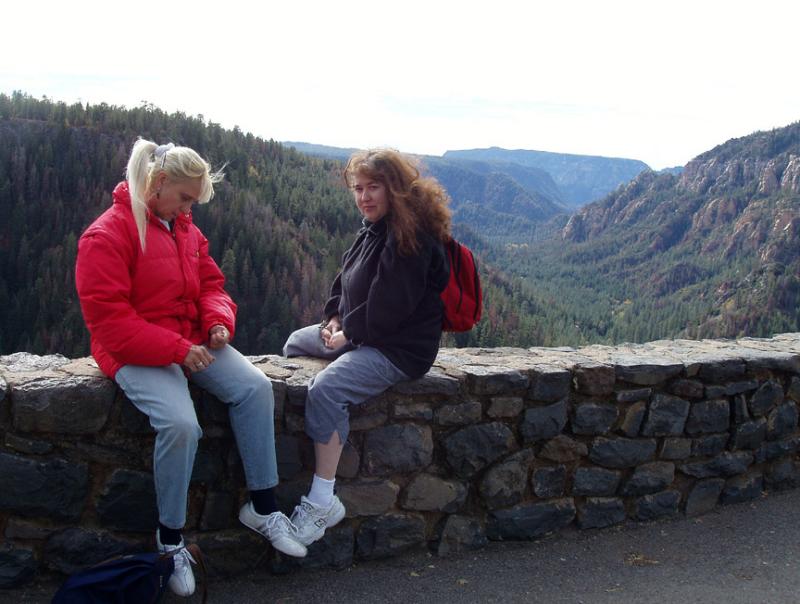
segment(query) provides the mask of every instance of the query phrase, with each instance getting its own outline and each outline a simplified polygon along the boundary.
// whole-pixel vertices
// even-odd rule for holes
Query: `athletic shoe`
[[[338,497],[334,494],[332,502],[327,508],[315,504],[302,495],[300,505],[296,506],[290,519],[296,528],[298,540],[304,545],[308,545],[320,539],[324,534],[326,529],[334,526],[345,517],[345,509]]]
[[[180,550],[173,555],[174,565],[174,569],[168,581],[168,586],[172,592],[179,596],[189,596],[193,594],[195,590],[195,580],[191,566],[195,561],[189,552],[185,549],[183,538],[178,545],[162,544],[160,540],[160,535],[157,529],[156,538],[158,552],[162,554]]]
[[[239,513],[240,522],[269,540],[274,548],[290,556],[297,557],[306,557],[306,547],[297,540],[296,529],[287,516],[281,512],[274,512],[268,515],[262,515],[255,512],[252,502],[248,502],[241,509]]]

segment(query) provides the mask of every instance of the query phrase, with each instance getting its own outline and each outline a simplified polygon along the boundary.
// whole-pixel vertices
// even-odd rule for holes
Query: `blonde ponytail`
[[[148,209],[146,195],[148,194],[150,174],[152,165],[150,159],[157,146],[154,142],[140,138],[135,143],[127,165],[126,174],[131,200],[132,210],[138,231],[142,252],[146,246],[146,230]]]

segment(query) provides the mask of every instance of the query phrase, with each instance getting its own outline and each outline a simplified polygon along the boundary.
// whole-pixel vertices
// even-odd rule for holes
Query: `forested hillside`
[[[260,139],[237,129],[227,130],[200,117],[167,113],[149,105],[131,109],[105,105],[63,104],[16,93],[0,97],[0,240],[0,352],[60,353],[71,356],[88,354],[88,340],[73,287],[76,242],[84,228],[111,204],[111,189],[123,176],[127,157],[137,136],[194,147],[217,168],[225,164],[226,179],[210,204],[197,208],[193,218],[210,240],[211,252],[227,276],[227,287],[239,305],[236,345],[246,354],[276,353],[291,330],[317,320],[342,254],[361,225],[352,198],[341,182],[341,163],[307,156],[272,141]],[[483,267],[487,304],[486,318],[474,332],[450,339],[449,343],[494,345],[532,342],[529,331],[519,332],[520,325],[539,321],[537,309],[529,304],[520,284],[487,265]],[[481,251],[486,243],[464,229],[458,233]]]
[[[573,215],[557,240],[538,243],[522,252],[510,250],[506,266],[538,284],[538,296],[547,296],[569,317],[567,341],[601,342],[644,341],[668,337],[700,337],[766,336],[776,332],[800,330],[800,122],[787,127],[732,140],[693,159],[679,175],[645,172],[610,195]]]

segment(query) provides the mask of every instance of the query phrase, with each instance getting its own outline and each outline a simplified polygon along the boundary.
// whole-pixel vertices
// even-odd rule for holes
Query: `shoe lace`
[[[274,513],[267,516],[264,525],[265,530],[270,532],[276,530],[284,529],[290,532],[294,530],[296,531],[296,528],[289,518],[280,513]]]
[[[197,564],[196,560],[193,557],[189,551],[184,548],[182,548],[173,558],[176,569],[182,569],[186,567],[191,563],[193,564]]]

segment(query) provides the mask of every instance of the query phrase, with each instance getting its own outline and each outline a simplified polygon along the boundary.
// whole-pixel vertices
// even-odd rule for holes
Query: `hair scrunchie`
[[[160,168],[162,169],[164,168],[166,156],[168,151],[176,146],[171,142],[163,145],[159,145],[154,151],[153,154],[156,159],[161,158],[161,163]]]

